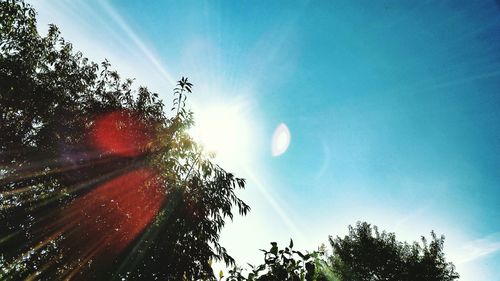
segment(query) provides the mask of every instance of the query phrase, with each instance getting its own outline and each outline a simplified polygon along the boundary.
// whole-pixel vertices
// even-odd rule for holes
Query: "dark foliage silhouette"
[[[186,93],[191,93],[193,85],[183,76],[177,85],[171,118],[165,113],[162,101],[145,87],[133,88],[131,79],[122,80],[106,61],[99,65],[91,62],[61,37],[56,26],[50,25],[46,36],[38,35],[34,10],[22,1],[1,1],[0,7],[0,280],[16,280],[28,278],[55,280],[66,278],[86,280],[133,279],[189,280],[214,278],[210,264],[211,260],[221,260],[230,264],[234,260],[219,243],[219,235],[226,218],[233,218],[233,207],[244,216],[250,208],[234,194],[236,189],[245,187],[245,181],[217,166],[188,135],[187,130],[193,123],[193,114],[185,109]]]
[[[246,280],[253,281],[275,281],[279,280],[288,281],[320,281],[335,280],[332,273],[329,269],[326,262],[326,257],[322,250],[305,253],[293,249],[293,240],[290,240],[289,246],[283,249],[279,249],[277,242],[271,242],[271,248],[267,250],[260,249],[264,254],[264,263],[257,266],[249,265],[250,269],[246,275],[242,268],[236,266],[228,272],[228,281],[242,281]]]
[[[330,237],[330,243],[334,252],[330,259],[331,267],[341,280],[364,281],[379,280],[410,281],[448,281],[458,279],[459,275],[455,271],[453,264],[445,261],[443,250],[444,237],[437,237],[433,231],[431,234],[432,240],[429,242],[422,236],[422,244],[416,243],[410,244],[397,241],[394,233],[379,232],[377,227],[361,221],[355,227],[349,226],[349,234],[343,238],[337,237]]]
[[[358,222],[355,227],[349,226],[349,234],[343,238],[337,237],[330,237],[330,243],[332,247],[332,253],[328,254],[323,244],[318,250],[305,253],[294,250],[292,240],[287,248],[280,250],[276,242],[271,242],[271,250],[264,250],[264,263],[257,266],[249,265],[249,270],[236,266],[228,272],[227,280],[232,281],[294,280],[307,281],[374,281],[378,280],[397,281],[451,281],[459,278],[452,263],[446,262],[443,251],[444,237],[437,237],[432,231],[431,235],[432,239],[429,243],[423,236],[421,245],[416,242],[412,244],[397,241],[394,233],[379,232],[377,227],[364,222]]]

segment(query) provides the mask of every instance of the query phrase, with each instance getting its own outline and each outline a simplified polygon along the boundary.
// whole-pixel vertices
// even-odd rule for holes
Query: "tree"
[[[364,222],[358,222],[355,227],[349,226],[349,234],[343,238],[338,237],[334,238],[330,236],[329,240],[333,250],[330,262],[333,271],[339,276],[340,280],[361,281],[384,280],[393,281],[449,281],[458,279],[459,275],[455,271],[452,263],[446,262],[443,251],[444,236],[438,237],[431,231],[432,240],[428,243],[426,238],[422,236],[422,245],[416,242],[411,245],[397,241],[394,233],[379,232],[377,227]]]
[[[37,33],[35,11],[22,1],[1,1],[0,6],[0,263],[0,279],[11,280],[30,278],[53,280],[66,278],[87,280],[132,279],[192,280],[214,278],[210,263],[214,259],[231,264],[235,262],[218,241],[225,219],[233,217],[233,206],[243,216],[250,208],[236,196],[235,189],[245,187],[245,180],[234,176],[215,164],[190,137],[187,131],[193,124],[193,114],[185,108],[186,94],[191,93],[193,85],[183,76],[174,90],[175,99],[171,117],[166,115],[162,101],[145,87],[134,88],[132,79],[122,80],[106,61],[99,65],[91,62],[61,37],[56,26],[50,25],[46,37]]]
[[[279,250],[277,242],[271,242],[271,248],[267,250],[260,249],[264,254],[264,263],[257,266],[249,265],[251,269],[245,278],[243,272],[243,268],[236,266],[228,272],[227,281],[336,281],[325,260],[325,252],[321,250],[308,253],[303,253],[293,249],[293,240],[290,240],[289,246]]]

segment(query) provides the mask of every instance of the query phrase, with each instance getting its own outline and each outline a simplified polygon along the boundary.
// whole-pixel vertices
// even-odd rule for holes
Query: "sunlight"
[[[243,104],[233,103],[215,103],[213,104],[205,104],[202,106],[195,106],[194,110],[195,114],[195,125],[191,132],[192,137],[202,144],[206,152],[215,153],[217,159],[231,165],[247,162],[251,159],[251,127],[249,118],[246,116]]]

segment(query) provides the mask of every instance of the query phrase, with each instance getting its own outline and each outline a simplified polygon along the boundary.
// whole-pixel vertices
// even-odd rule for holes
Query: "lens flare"
[[[152,137],[152,133],[148,125],[141,121],[136,114],[130,111],[123,110],[109,113],[101,117],[96,120],[93,132],[94,142],[99,149],[107,153],[122,156],[132,157],[141,154],[147,146],[151,143]]]
[[[30,270],[36,269],[36,274],[27,278],[45,274],[49,276],[56,270],[60,279],[84,278],[103,271],[117,259],[151,224],[166,202],[165,180],[146,163],[137,160],[146,155],[154,152],[153,145],[157,137],[155,122],[147,120],[137,112],[130,110],[118,110],[95,117],[88,133],[83,132],[82,143],[89,139],[89,143],[68,144],[64,143],[57,146],[61,155],[33,162],[18,173],[1,179],[0,199],[2,198],[1,210],[13,218],[31,222],[25,225],[9,225],[0,232],[0,248],[3,273],[21,277]],[[56,178],[58,183],[42,188],[48,181],[43,176]],[[31,263],[30,257],[40,263],[32,268],[28,269]],[[20,264],[27,267],[19,272]],[[7,262],[2,262],[4,255],[8,257]]]
[[[110,264],[153,220],[160,210],[165,199],[165,193],[162,187],[160,177],[154,172],[144,167],[127,173],[104,183],[83,196],[78,198],[54,216],[51,223],[45,222],[40,226],[42,233],[54,233],[44,241],[48,242],[60,237],[64,237],[60,245],[62,250],[61,255],[64,259],[64,263],[70,265],[71,271],[65,273],[67,279],[71,279],[75,274],[79,274],[99,271],[102,267]]]
[[[158,181],[158,176],[153,172],[145,168],[133,171],[109,181],[98,187],[82,197],[77,199],[70,205],[68,209],[63,211],[65,215],[72,214],[79,223],[75,232],[78,233],[78,239],[85,238],[88,244],[96,237],[105,237],[107,242],[105,247],[113,253],[117,253],[130,243],[152,220],[159,210],[164,200],[164,193]]]
[[[278,125],[278,126],[275,130],[273,135],[272,142],[272,156],[278,156],[286,152],[290,144],[291,140],[291,135],[289,130],[286,124],[282,123]]]

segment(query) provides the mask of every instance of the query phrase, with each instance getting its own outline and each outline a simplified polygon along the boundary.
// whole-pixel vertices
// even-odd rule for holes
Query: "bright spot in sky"
[[[251,127],[249,119],[246,115],[241,104],[205,104],[194,108],[195,118],[195,125],[191,133],[194,139],[201,143],[206,151],[215,153],[217,158],[231,165],[243,163],[250,160],[251,152]]]
[[[291,139],[291,135],[289,130],[286,124],[282,123],[278,125],[278,126],[275,130],[273,135],[272,142],[272,155],[274,156],[278,156],[284,153],[288,149]]]

